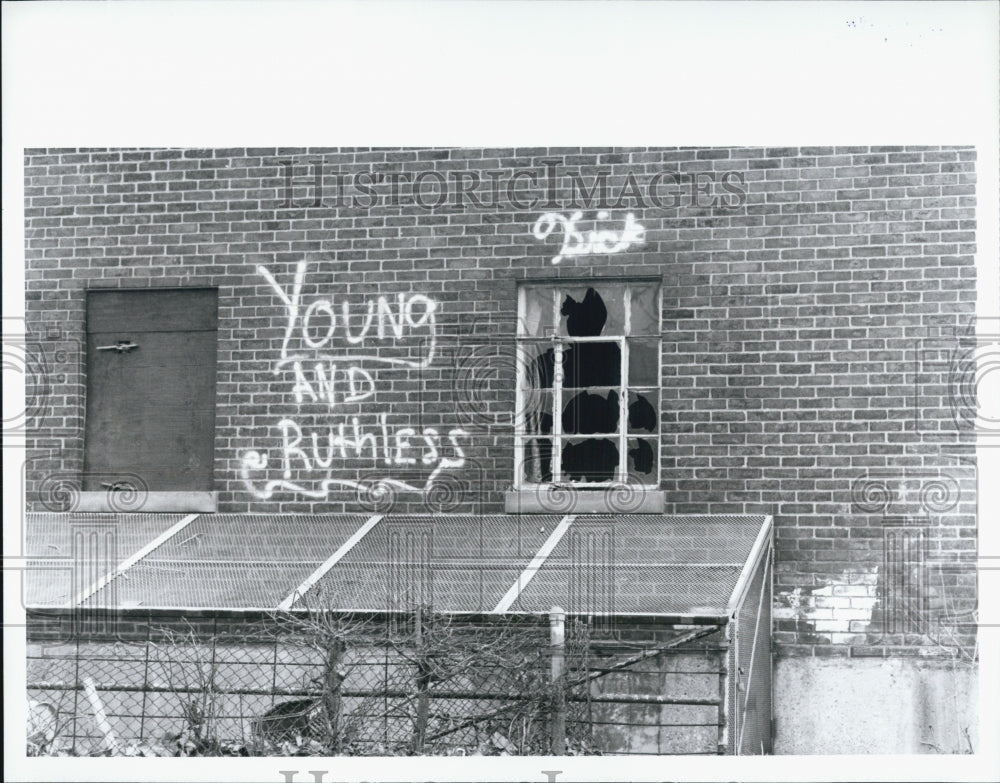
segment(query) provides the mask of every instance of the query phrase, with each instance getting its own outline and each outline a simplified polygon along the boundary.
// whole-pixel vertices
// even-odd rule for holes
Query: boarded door
[[[84,490],[105,490],[119,474],[139,475],[149,491],[208,491],[212,490],[217,328],[217,292],[214,288],[129,291],[89,291],[87,298],[87,409],[85,436]]]

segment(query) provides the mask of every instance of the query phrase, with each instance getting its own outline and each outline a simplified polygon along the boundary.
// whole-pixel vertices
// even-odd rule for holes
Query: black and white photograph
[[[994,780],[997,756],[996,477],[1000,468],[1000,281],[998,259],[997,6],[985,3],[515,3],[320,4],[222,3],[4,4],[4,356],[5,726],[9,780],[642,780]],[[687,62],[702,87],[656,62],[699,48],[712,67]],[[64,44],[62,66],[30,71],[47,31]],[[926,126],[905,125],[892,109],[894,84],[912,91],[898,111],[928,114]],[[79,91],[88,71],[118,63],[92,96]],[[748,94],[744,68],[787,77]],[[475,37],[490,29],[525,32],[520,44]],[[240,58],[268,37],[279,47],[254,64]],[[817,78],[808,79],[810,39],[816,43]],[[785,18],[789,30],[745,28]],[[76,75],[73,52],[94,52]]]

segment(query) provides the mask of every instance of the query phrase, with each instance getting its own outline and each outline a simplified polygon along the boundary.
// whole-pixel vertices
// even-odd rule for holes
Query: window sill
[[[511,514],[549,513],[566,514],[663,514],[665,509],[665,493],[659,490],[625,487],[592,490],[557,487],[541,487],[528,490],[509,490],[504,494],[505,512]]]
[[[80,493],[79,500],[75,510],[79,512],[147,513],[154,512],[215,512],[217,507],[217,492],[203,491],[151,491],[139,494],[113,493],[106,491],[85,491]]]

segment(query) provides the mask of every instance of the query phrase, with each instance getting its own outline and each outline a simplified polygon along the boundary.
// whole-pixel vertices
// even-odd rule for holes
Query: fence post
[[[565,687],[565,612],[561,607],[553,606],[549,614],[550,628],[551,670],[552,691],[553,697],[551,727],[551,749],[553,755],[565,755],[566,710]]]
[[[413,743],[413,752],[420,755],[423,751],[429,716],[429,690],[431,674],[424,638],[424,621],[422,607],[418,604],[416,608],[415,617],[414,639],[416,650],[417,669],[416,674],[417,699]]]
[[[325,667],[325,680],[323,694],[323,699],[327,723],[327,733],[334,752],[339,754],[341,747],[342,709],[343,711],[341,687],[345,676],[342,662],[346,649],[346,643],[340,638],[339,634],[334,634],[332,638],[327,640]]]

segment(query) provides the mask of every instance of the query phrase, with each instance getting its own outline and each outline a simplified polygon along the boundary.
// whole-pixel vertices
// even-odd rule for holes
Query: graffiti
[[[361,365],[372,363],[389,366],[382,369],[423,369],[434,360],[436,339],[435,301],[421,294],[382,296],[367,301],[359,313],[346,301],[337,306],[331,298],[318,297],[304,301],[308,262],[298,262],[290,289],[283,287],[264,265],[256,268],[284,307],[284,327],[279,355],[272,368],[275,375],[284,373],[296,406],[321,404],[330,410],[343,403],[360,403],[375,397],[378,388],[374,370]],[[337,487],[355,488],[360,497],[396,489],[428,493],[443,472],[463,468],[466,458],[460,440],[469,433],[457,426],[442,434],[432,426],[417,430],[405,423],[390,424],[389,413],[376,411],[333,422],[310,415],[311,426],[285,415],[275,425],[280,443],[277,460],[258,450],[245,450],[240,460],[240,478],[255,497],[268,500],[278,491],[288,491],[321,500]],[[345,472],[355,472],[357,462],[387,470],[405,469],[407,481],[387,475],[357,479],[343,477]],[[281,470],[280,477],[258,484],[253,476],[269,468]],[[412,477],[416,469],[430,472],[423,482]],[[372,341],[379,343],[375,352],[369,347]]]
[[[602,230],[593,229],[585,233],[577,229],[576,224],[583,216],[582,211],[576,211],[569,218],[559,213],[543,213],[533,226],[533,236],[539,240],[545,240],[559,227],[563,231],[563,243],[558,254],[550,260],[553,265],[559,264],[566,257],[599,254],[615,254],[628,249],[634,244],[643,244],[645,236],[645,228],[635,220],[633,213],[627,213],[622,231]],[[608,211],[599,211],[596,220],[606,220],[610,217]]]
[[[364,361],[397,365],[418,369],[428,367],[433,362],[436,338],[435,302],[423,294],[397,295],[393,304],[385,295],[368,301],[360,322],[348,302],[341,302],[339,317],[334,302],[329,299],[317,298],[303,308],[302,293],[307,270],[307,260],[298,262],[291,292],[286,292],[266,267],[258,265],[257,270],[265,279],[285,306],[286,323],[279,360],[274,367],[275,375],[285,366],[313,358],[322,362],[337,363]],[[373,323],[375,327],[375,338],[379,341],[391,340],[400,341],[416,334],[425,355],[418,359],[394,357],[371,353],[350,353],[350,347],[363,344],[369,339]],[[345,343],[340,352],[331,352],[341,339]],[[288,353],[297,343],[301,349],[317,353],[311,354],[304,350]]]
[[[326,366],[320,361],[312,366],[313,379],[311,383],[301,361],[293,361],[292,366],[295,381],[292,391],[298,404],[323,401],[333,408],[337,400],[338,376],[346,380],[340,387],[346,390],[340,395],[344,403],[359,402],[371,397],[375,392],[375,382],[369,372],[357,366],[349,366],[339,376],[337,363],[330,363]]]
[[[357,416],[351,417],[350,427],[344,422],[328,426],[324,433],[310,432],[311,449],[302,447],[303,433],[301,427],[292,419],[283,419],[277,423],[282,432],[282,456],[283,474],[286,479],[291,477],[293,458],[299,460],[307,471],[316,467],[329,468],[338,454],[341,460],[365,457],[368,451],[373,462],[383,461],[385,465],[415,465],[418,461],[416,454],[420,453],[420,463],[426,466],[435,466],[427,483],[431,483],[441,470],[464,465],[464,454],[457,440],[458,436],[467,434],[461,429],[452,429],[446,438],[456,456],[452,458],[443,456],[440,436],[434,428],[425,428],[418,434],[411,426],[394,430],[390,436],[386,413],[380,413],[375,431],[367,431]]]
[[[361,431],[359,417],[352,417],[353,439],[344,422],[327,429],[325,449],[319,433],[310,433],[310,445],[302,446],[303,434],[300,426],[291,419],[283,419],[277,424],[282,432],[281,455],[283,478],[269,481],[260,489],[255,485],[251,473],[267,470],[269,464],[268,455],[254,450],[246,451],[241,460],[240,476],[248,488],[258,499],[269,500],[277,490],[288,490],[314,499],[324,499],[334,487],[353,488],[366,495],[383,487],[396,487],[404,490],[425,493],[431,490],[442,471],[463,468],[466,458],[458,439],[469,434],[460,428],[451,429],[447,436],[448,445],[454,454],[450,457],[444,455],[440,436],[433,428],[424,428],[419,434],[412,428],[406,427],[395,430],[390,436],[384,413],[379,416],[379,434]],[[373,480],[360,481],[332,477],[334,459],[339,455],[341,459],[363,458],[370,449],[372,461],[383,461],[385,465],[415,465],[418,461],[425,466],[434,466],[432,471],[422,486],[390,477],[380,477]],[[291,480],[293,463],[298,464],[307,471],[319,468],[327,471],[314,490]]]

